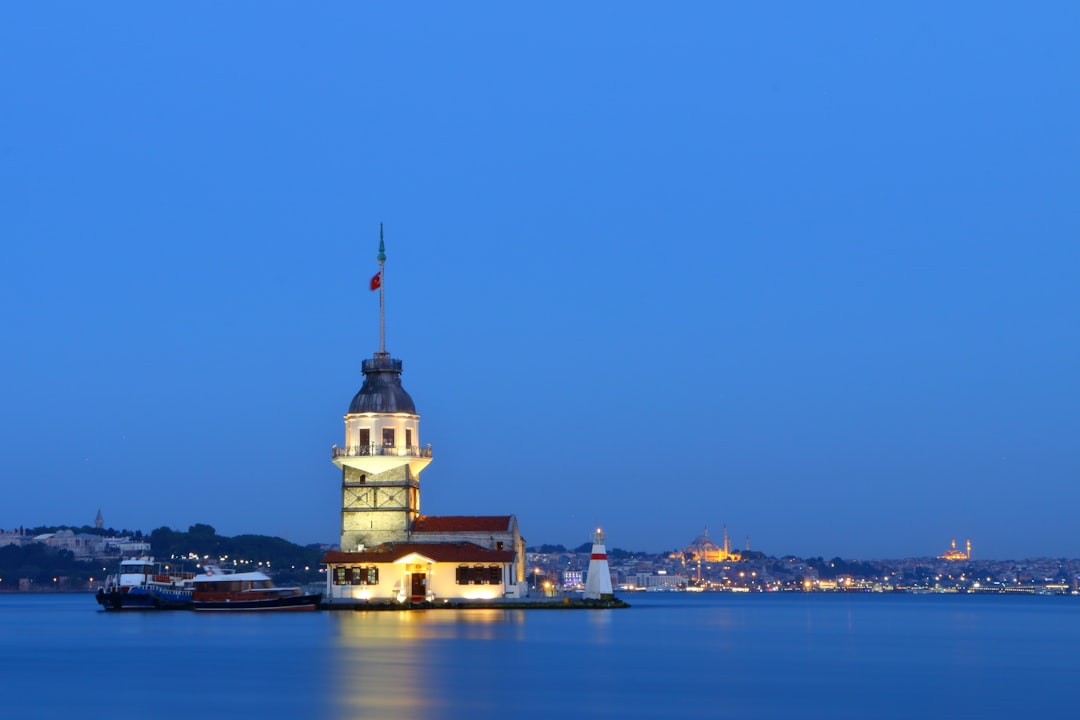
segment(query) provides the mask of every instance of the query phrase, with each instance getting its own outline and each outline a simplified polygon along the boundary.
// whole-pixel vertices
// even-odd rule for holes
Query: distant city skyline
[[[958,3],[925,12],[904,7],[656,5],[441,6],[192,7],[13,3],[0,8],[0,55],[5,111],[0,117],[0,319],[4,328],[1,528],[103,514],[111,527],[212,525],[224,534],[265,533],[307,544],[337,539],[341,477],[328,460],[366,359],[379,347],[377,294],[370,291],[381,222],[386,224],[386,350],[400,360],[434,458],[424,473],[421,512],[516,515],[527,543],[581,544],[601,525],[612,547],[658,549],[680,547],[708,526],[770,554],[882,558],[939,554],[951,539],[973,538],[976,557],[1080,557],[1073,509],[1080,504],[1080,322],[1080,215],[1080,95],[1073,90],[1080,6],[1060,2],[1026,8]]]
[[[721,537],[715,538],[709,536],[708,527],[685,543],[661,548],[611,546],[624,551],[650,553],[660,553],[699,550],[706,545],[716,550],[715,557],[707,553],[702,556],[713,562],[723,562],[729,559],[738,562],[746,550],[776,557],[791,555],[798,557],[814,557],[796,552],[778,553],[745,545],[738,547],[733,543],[729,544],[729,538],[724,527]],[[7,535],[17,534],[20,530],[28,531],[38,527],[65,527],[74,529],[89,527],[104,531],[142,533],[147,536],[159,527],[109,527],[99,509],[92,523],[43,523],[34,526],[20,525],[9,528],[0,528],[0,534]],[[855,555],[838,555],[846,559],[895,559],[924,557],[956,561],[973,559],[986,560],[1014,558],[975,558],[971,537],[962,540],[963,548],[958,548],[956,538],[952,538],[939,552],[922,555],[916,554],[900,556],[893,558],[865,558]],[[589,546],[594,542],[590,539],[583,542],[568,542],[544,540],[530,543],[528,547],[553,546],[562,546],[568,549]],[[181,532],[194,525],[204,525],[208,523],[192,522],[185,526],[169,528]],[[281,537],[271,533],[251,531],[242,534],[251,534]],[[317,543],[333,547],[333,542]],[[219,531],[218,535],[228,535]]]

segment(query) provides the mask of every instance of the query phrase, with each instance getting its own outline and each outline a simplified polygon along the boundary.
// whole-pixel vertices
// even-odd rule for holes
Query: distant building
[[[90,558],[101,554],[105,542],[99,535],[84,533],[76,533],[68,529],[61,529],[54,533],[48,533],[33,537],[34,542],[40,542],[55,550],[68,550],[77,558]]]
[[[682,553],[682,557],[688,562],[702,562],[706,563],[735,562],[740,561],[742,557],[740,553],[731,550],[729,537],[725,526],[723,531],[722,546],[718,545],[709,538],[707,528],[705,528],[704,533],[693,540]]]
[[[971,560],[971,541],[969,538],[966,543],[966,552],[962,551],[957,548],[955,538],[951,543],[951,547],[938,557],[940,559],[955,561]]]
[[[562,584],[563,588],[579,588],[583,586],[584,582],[584,572],[580,570],[568,570],[562,572]]]
[[[100,509],[99,508],[96,517],[93,524],[96,529],[104,529],[104,520]]]
[[[149,542],[125,537],[110,539],[107,543],[107,549],[124,557],[130,557],[147,554],[151,553],[151,543]]]
[[[657,573],[639,573],[632,575],[628,578],[628,582],[637,588],[648,590],[657,590],[674,589],[681,586],[684,587],[688,584],[689,578],[682,575],[672,575],[662,571]]]
[[[41,543],[54,550],[65,550],[71,552],[77,559],[106,559],[118,557],[126,557],[150,553],[151,545],[148,541],[134,539],[130,537],[107,537],[91,533],[76,533],[69,529],[62,529],[52,533],[46,533],[32,537],[26,536],[17,536],[7,542],[8,534],[0,534],[0,546],[7,544],[25,544],[29,542]]]
[[[0,547],[11,545],[20,546],[30,541],[31,537],[21,528],[17,529],[0,531]]]

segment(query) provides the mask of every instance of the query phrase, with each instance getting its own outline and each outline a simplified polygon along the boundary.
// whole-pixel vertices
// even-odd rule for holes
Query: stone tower
[[[413,401],[401,384],[402,361],[392,358],[385,349],[384,294],[383,278],[385,257],[382,230],[380,226],[379,273],[371,280],[371,289],[380,291],[380,350],[362,363],[363,385],[353,399],[345,416],[345,441],[343,446],[333,446],[332,460],[342,471],[341,550],[348,552],[388,543],[407,541],[420,511],[420,472],[431,462],[431,448],[420,444],[419,419]]]

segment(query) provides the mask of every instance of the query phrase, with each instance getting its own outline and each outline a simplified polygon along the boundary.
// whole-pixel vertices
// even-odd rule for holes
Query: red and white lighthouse
[[[604,536],[601,529],[597,528],[594,538],[586,579],[584,595],[584,599],[614,599],[609,567],[604,542]]]

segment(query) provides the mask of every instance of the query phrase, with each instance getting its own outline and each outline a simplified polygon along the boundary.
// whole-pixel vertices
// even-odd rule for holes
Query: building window
[[[412,428],[406,428],[405,433],[405,444],[407,448],[411,448],[413,444],[412,441]]]
[[[333,577],[333,581],[335,585],[377,585],[379,581],[379,575],[378,568],[374,566],[362,567],[344,567],[338,566],[334,568]]]
[[[370,454],[370,429],[364,428],[359,430],[358,455],[366,455]]]
[[[384,428],[382,432],[383,442],[383,447],[394,447],[395,443],[395,432],[394,428]]]
[[[459,566],[456,570],[456,583],[459,585],[480,585],[489,584],[496,585],[502,583],[502,567],[498,566],[477,567],[463,566]]]

